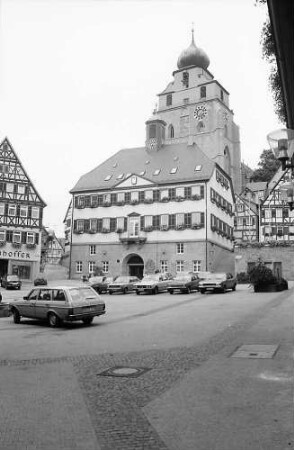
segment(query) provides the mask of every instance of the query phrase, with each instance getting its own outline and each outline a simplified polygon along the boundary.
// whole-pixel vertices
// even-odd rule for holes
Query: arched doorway
[[[136,276],[141,279],[142,277],[143,279],[144,267],[144,262],[142,258],[138,255],[137,254],[133,254],[127,256],[124,261],[123,264],[126,274],[127,274],[131,276]]]

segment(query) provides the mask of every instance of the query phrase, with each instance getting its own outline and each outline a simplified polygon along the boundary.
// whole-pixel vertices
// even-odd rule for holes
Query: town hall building
[[[233,238],[235,193],[240,192],[241,183],[239,130],[229,105],[229,92],[208,72],[209,59],[205,52],[196,46],[192,32],[192,43],[180,56],[177,63],[178,69],[173,72],[173,80],[159,95],[158,107],[146,124],[146,141],[144,146],[121,150],[94,169],[81,177],[71,191],[72,197],[72,218],[70,238],[70,274],[73,279],[93,272],[99,266],[105,273],[113,276],[121,274],[142,276],[156,271],[177,273],[183,271],[234,271]]]

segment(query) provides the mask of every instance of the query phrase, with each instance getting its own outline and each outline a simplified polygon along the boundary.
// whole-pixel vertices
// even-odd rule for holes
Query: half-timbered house
[[[258,242],[259,238],[259,204],[257,199],[255,193],[248,188],[246,188],[240,195],[236,195],[235,211],[234,226],[234,235],[236,243],[241,242]]]
[[[41,250],[41,233],[42,225],[43,209],[46,205],[38,193],[25,170],[8,139],[6,137],[0,145],[0,276],[6,274],[18,274],[21,279],[28,280],[32,280],[39,271]]]

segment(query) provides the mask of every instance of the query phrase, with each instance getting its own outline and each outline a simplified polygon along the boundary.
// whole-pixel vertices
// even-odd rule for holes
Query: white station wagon
[[[28,295],[21,300],[16,300],[10,303],[10,310],[15,324],[20,323],[21,316],[41,320],[47,320],[51,327],[55,327],[59,325],[63,322],[82,321],[86,324],[91,324],[95,316],[97,316],[105,314],[105,303],[95,291],[89,286],[80,286],[70,287],[66,286],[50,287],[46,286],[32,289]]]

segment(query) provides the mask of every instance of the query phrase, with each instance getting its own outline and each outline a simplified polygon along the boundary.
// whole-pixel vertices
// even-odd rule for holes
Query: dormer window
[[[182,83],[185,88],[188,88],[189,86],[189,73],[187,72],[183,72],[183,76]]]
[[[117,177],[117,180],[119,180],[123,179],[124,175],[123,172],[121,175],[120,173]]]
[[[107,175],[104,180],[105,181],[109,181],[111,179],[112,175]]]
[[[202,167],[202,165],[196,165],[194,171],[201,171]]]
[[[156,169],[153,173],[154,176],[156,176],[160,174],[161,170],[162,169]]]
[[[172,104],[172,94],[168,94],[166,98],[166,106],[171,106]]]
[[[141,171],[139,174],[140,176],[144,176],[146,172],[145,170]]]
[[[170,170],[170,174],[175,174],[177,172],[178,168],[179,167],[175,167]]]
[[[206,98],[206,86],[201,86],[200,91],[200,98]]]

